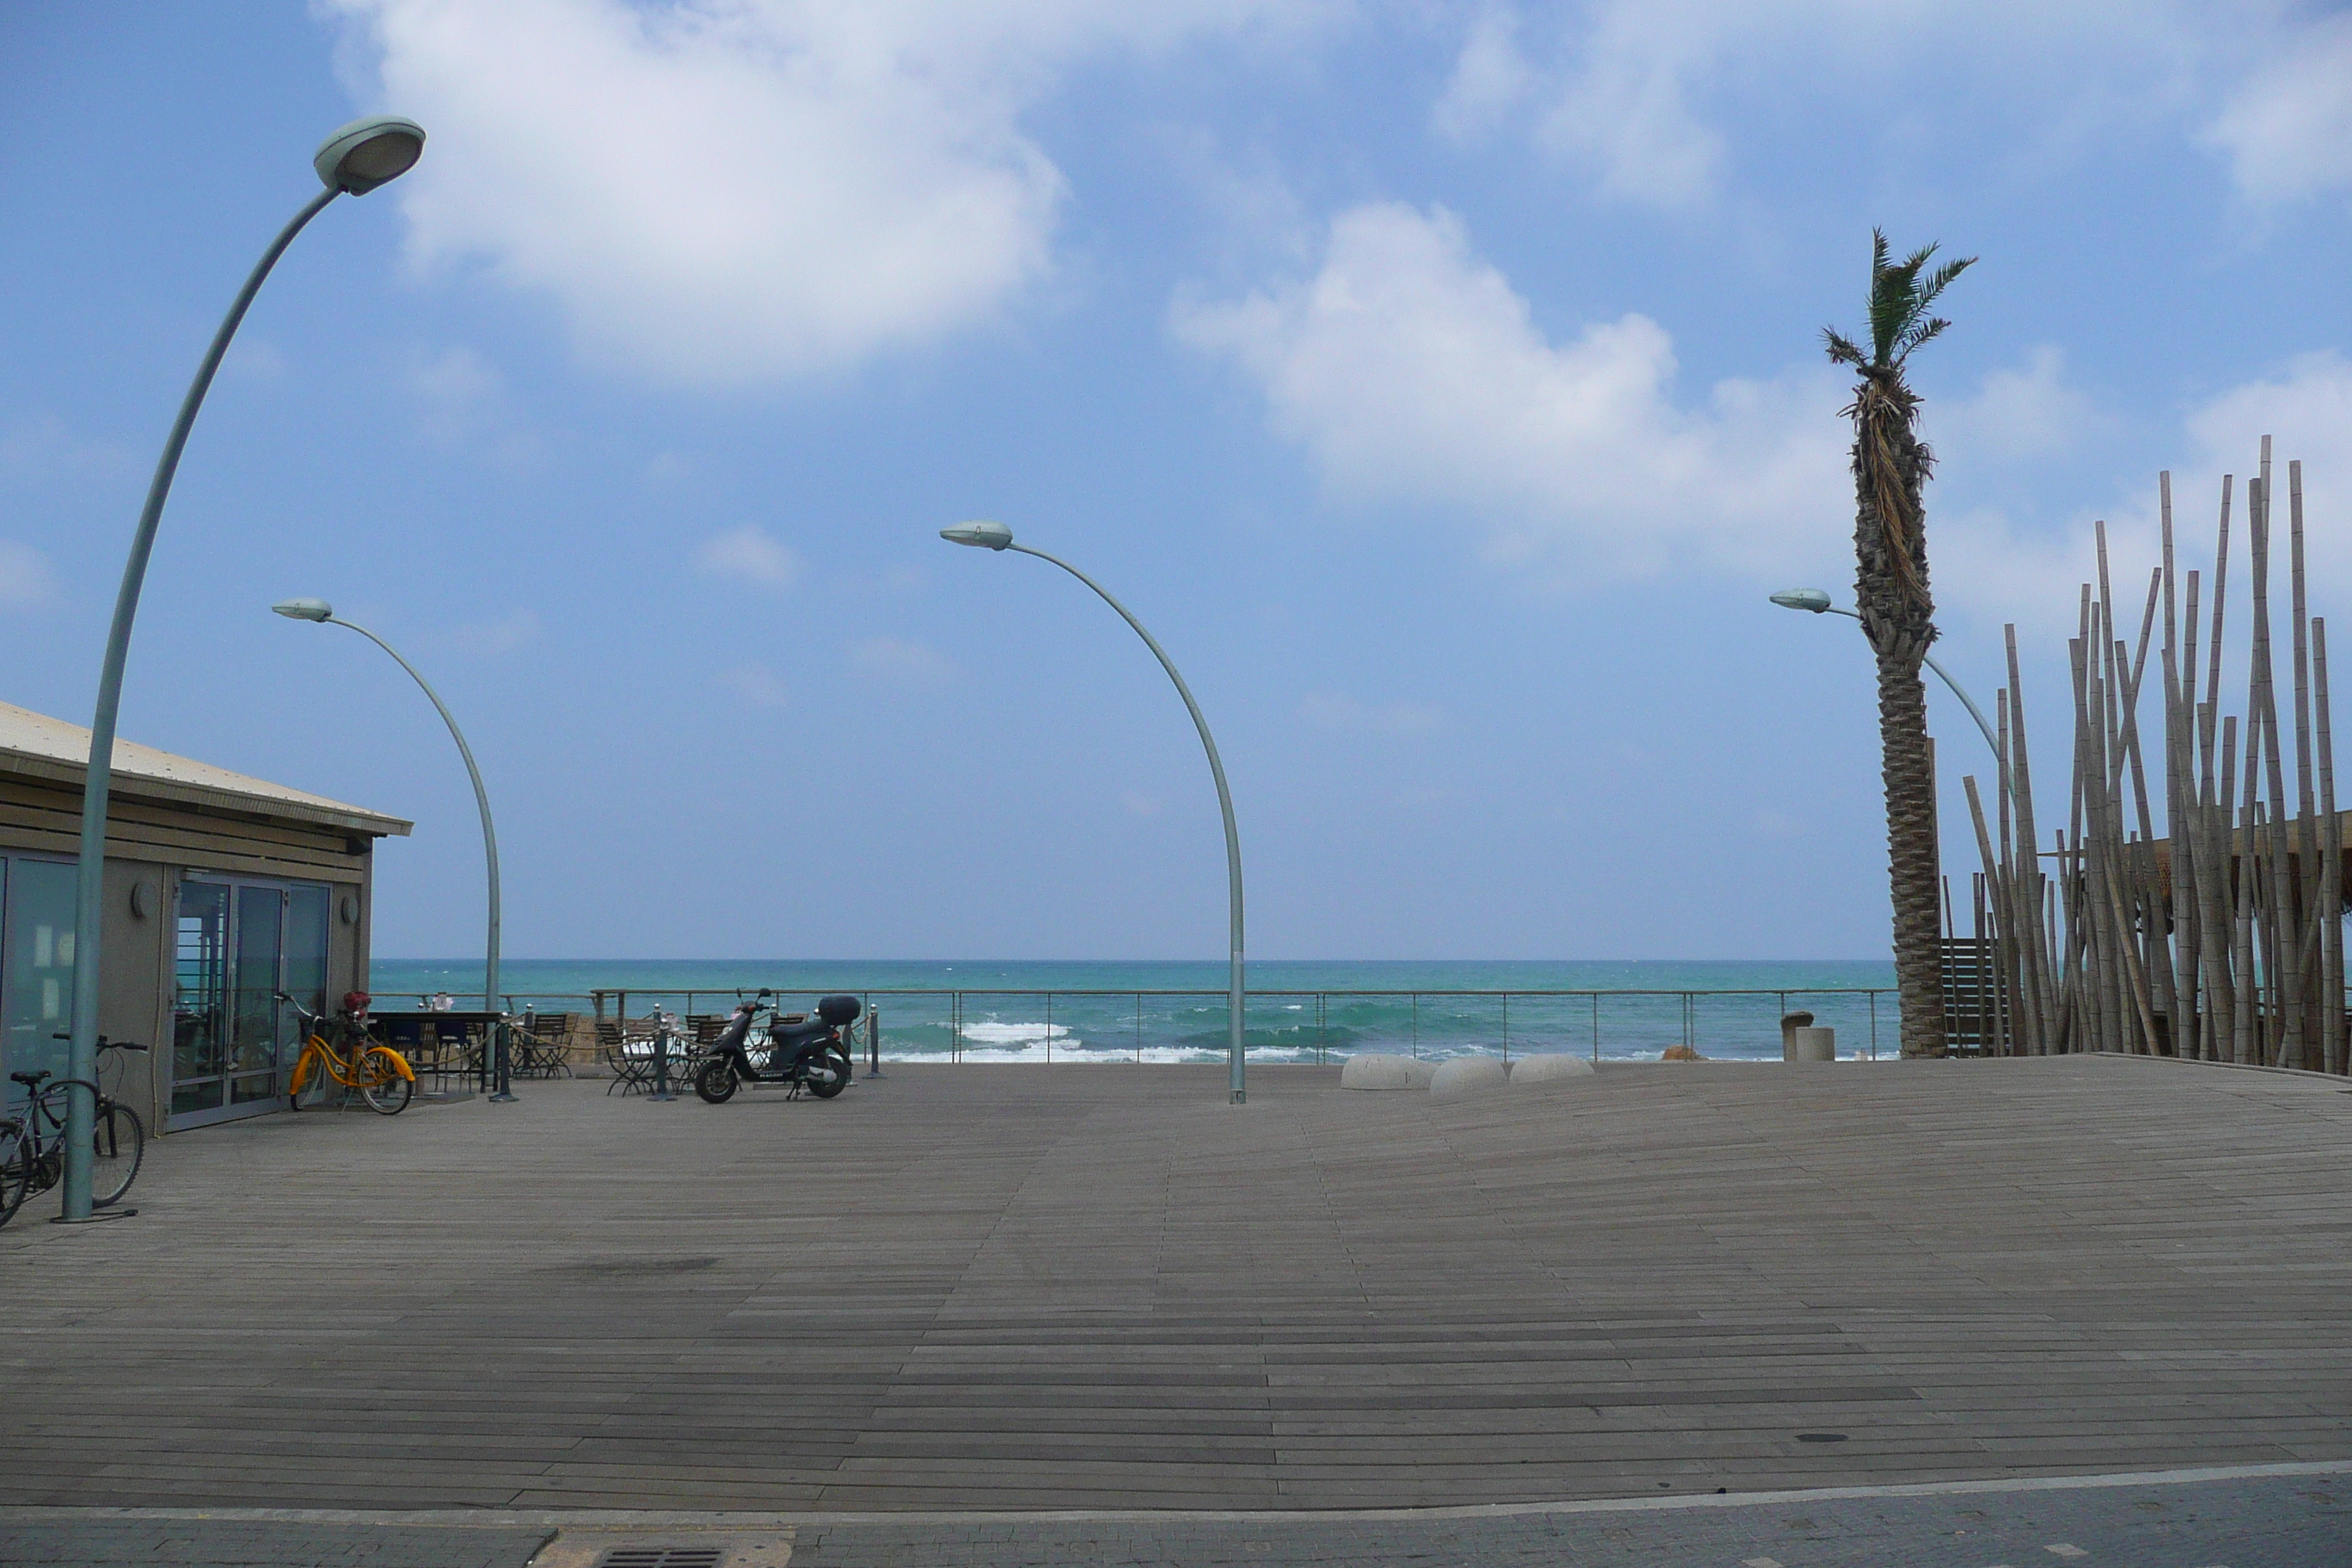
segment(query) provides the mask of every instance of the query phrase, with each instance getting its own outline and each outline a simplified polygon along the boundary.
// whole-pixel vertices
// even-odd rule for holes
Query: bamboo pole
[[[2290,553],[2294,722],[2296,744],[2296,822],[2282,898],[2288,913],[2288,938],[2296,957],[2288,973],[2293,988],[2292,1035],[2284,1051],[2286,1065],[2313,1069],[2318,1065],[2319,1046],[2326,1037],[2319,1027],[2319,998],[2314,973],[2320,943],[2317,923],[2317,829],[2310,700],[2309,637],[2301,463],[2289,462]]]
[[[2325,619],[2314,618],[2311,628],[2316,751],[2315,768],[2321,826],[2317,875],[2318,924],[2321,939],[2319,996],[2324,1070],[2340,1075],[2352,1070],[2346,1032],[2343,914],[2344,835],[2335,799],[2332,755],[2332,737]]]
[[[2009,763],[2004,781],[2013,787],[2017,843],[2023,847],[2018,867],[2021,933],[2032,933],[2025,960],[2025,988],[2031,1014],[2027,1026],[2033,1055],[2047,1055],[2056,1047],[2053,1034],[2057,1016],[2055,976],[2051,962],[2055,943],[2046,935],[2043,916],[2048,883],[2041,869],[2038,835],[2034,817],[2023,694],[2015,625],[2003,626],[2008,678]]]

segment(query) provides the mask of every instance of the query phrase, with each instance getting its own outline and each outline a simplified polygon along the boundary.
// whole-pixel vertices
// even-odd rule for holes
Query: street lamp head
[[[289,618],[318,623],[323,623],[332,617],[331,605],[322,599],[311,596],[301,596],[278,603],[271,607],[275,613]]]
[[[1012,545],[1013,538],[1012,531],[1004,524],[989,521],[973,521],[941,530],[940,538],[963,545],[1003,551]]]
[[[1827,592],[1815,588],[1806,588],[1779,592],[1769,595],[1770,602],[1784,607],[1818,614],[1824,613],[1832,607],[1832,597]]]
[[[327,188],[355,195],[363,195],[404,174],[419,160],[426,133],[412,121],[397,116],[373,116],[352,121],[331,135],[314,155],[314,169]]]

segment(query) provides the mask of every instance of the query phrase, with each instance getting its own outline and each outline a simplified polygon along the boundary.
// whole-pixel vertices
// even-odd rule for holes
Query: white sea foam
[[[1082,1045],[1066,1026],[1040,1023],[988,1021],[963,1024],[960,1032],[962,1037],[985,1047],[1041,1046],[1049,1041],[1058,1047],[1066,1042],[1074,1047]]]

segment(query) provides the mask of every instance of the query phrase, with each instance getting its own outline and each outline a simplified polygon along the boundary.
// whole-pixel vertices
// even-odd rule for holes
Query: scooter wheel
[[[820,1099],[831,1099],[840,1094],[850,1083],[854,1068],[846,1055],[837,1050],[826,1050],[807,1078],[806,1086],[810,1093]]]
[[[705,1101],[711,1104],[724,1103],[734,1096],[738,1087],[738,1079],[731,1063],[722,1059],[710,1062],[703,1068],[695,1079],[696,1093]]]

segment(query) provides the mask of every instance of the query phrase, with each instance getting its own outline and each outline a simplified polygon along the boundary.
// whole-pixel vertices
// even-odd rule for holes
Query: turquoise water
[[[1894,1053],[1897,1017],[1891,963],[1865,961],[1268,961],[1251,964],[1245,1035],[1253,1061],[1336,1061],[1357,1050],[1391,1050],[1437,1058],[1470,1051],[1572,1051],[1610,1059],[1650,1059],[1688,1037],[1709,1058],[1779,1058],[1782,1001],[1837,1030],[1840,1055],[1870,1055],[1874,1035],[1883,1054]],[[1225,965],[1213,962],[510,960],[502,964],[501,989],[520,1007],[591,1011],[591,990],[628,991],[627,1011],[725,1012],[739,994],[770,986],[796,1007],[826,992],[859,993],[879,1012],[885,1058],[998,1062],[1214,1060],[1226,1042]],[[418,995],[446,991],[462,1005],[476,1005],[483,976],[479,960],[376,960],[372,975],[381,1008],[411,1005]],[[1447,995],[1444,992],[1607,992],[1599,997]],[[1642,995],[1645,993],[1746,992],[1742,995]],[[888,995],[888,992],[962,993],[960,1006],[947,995]],[[1852,992],[1886,987],[1875,1000]]]

